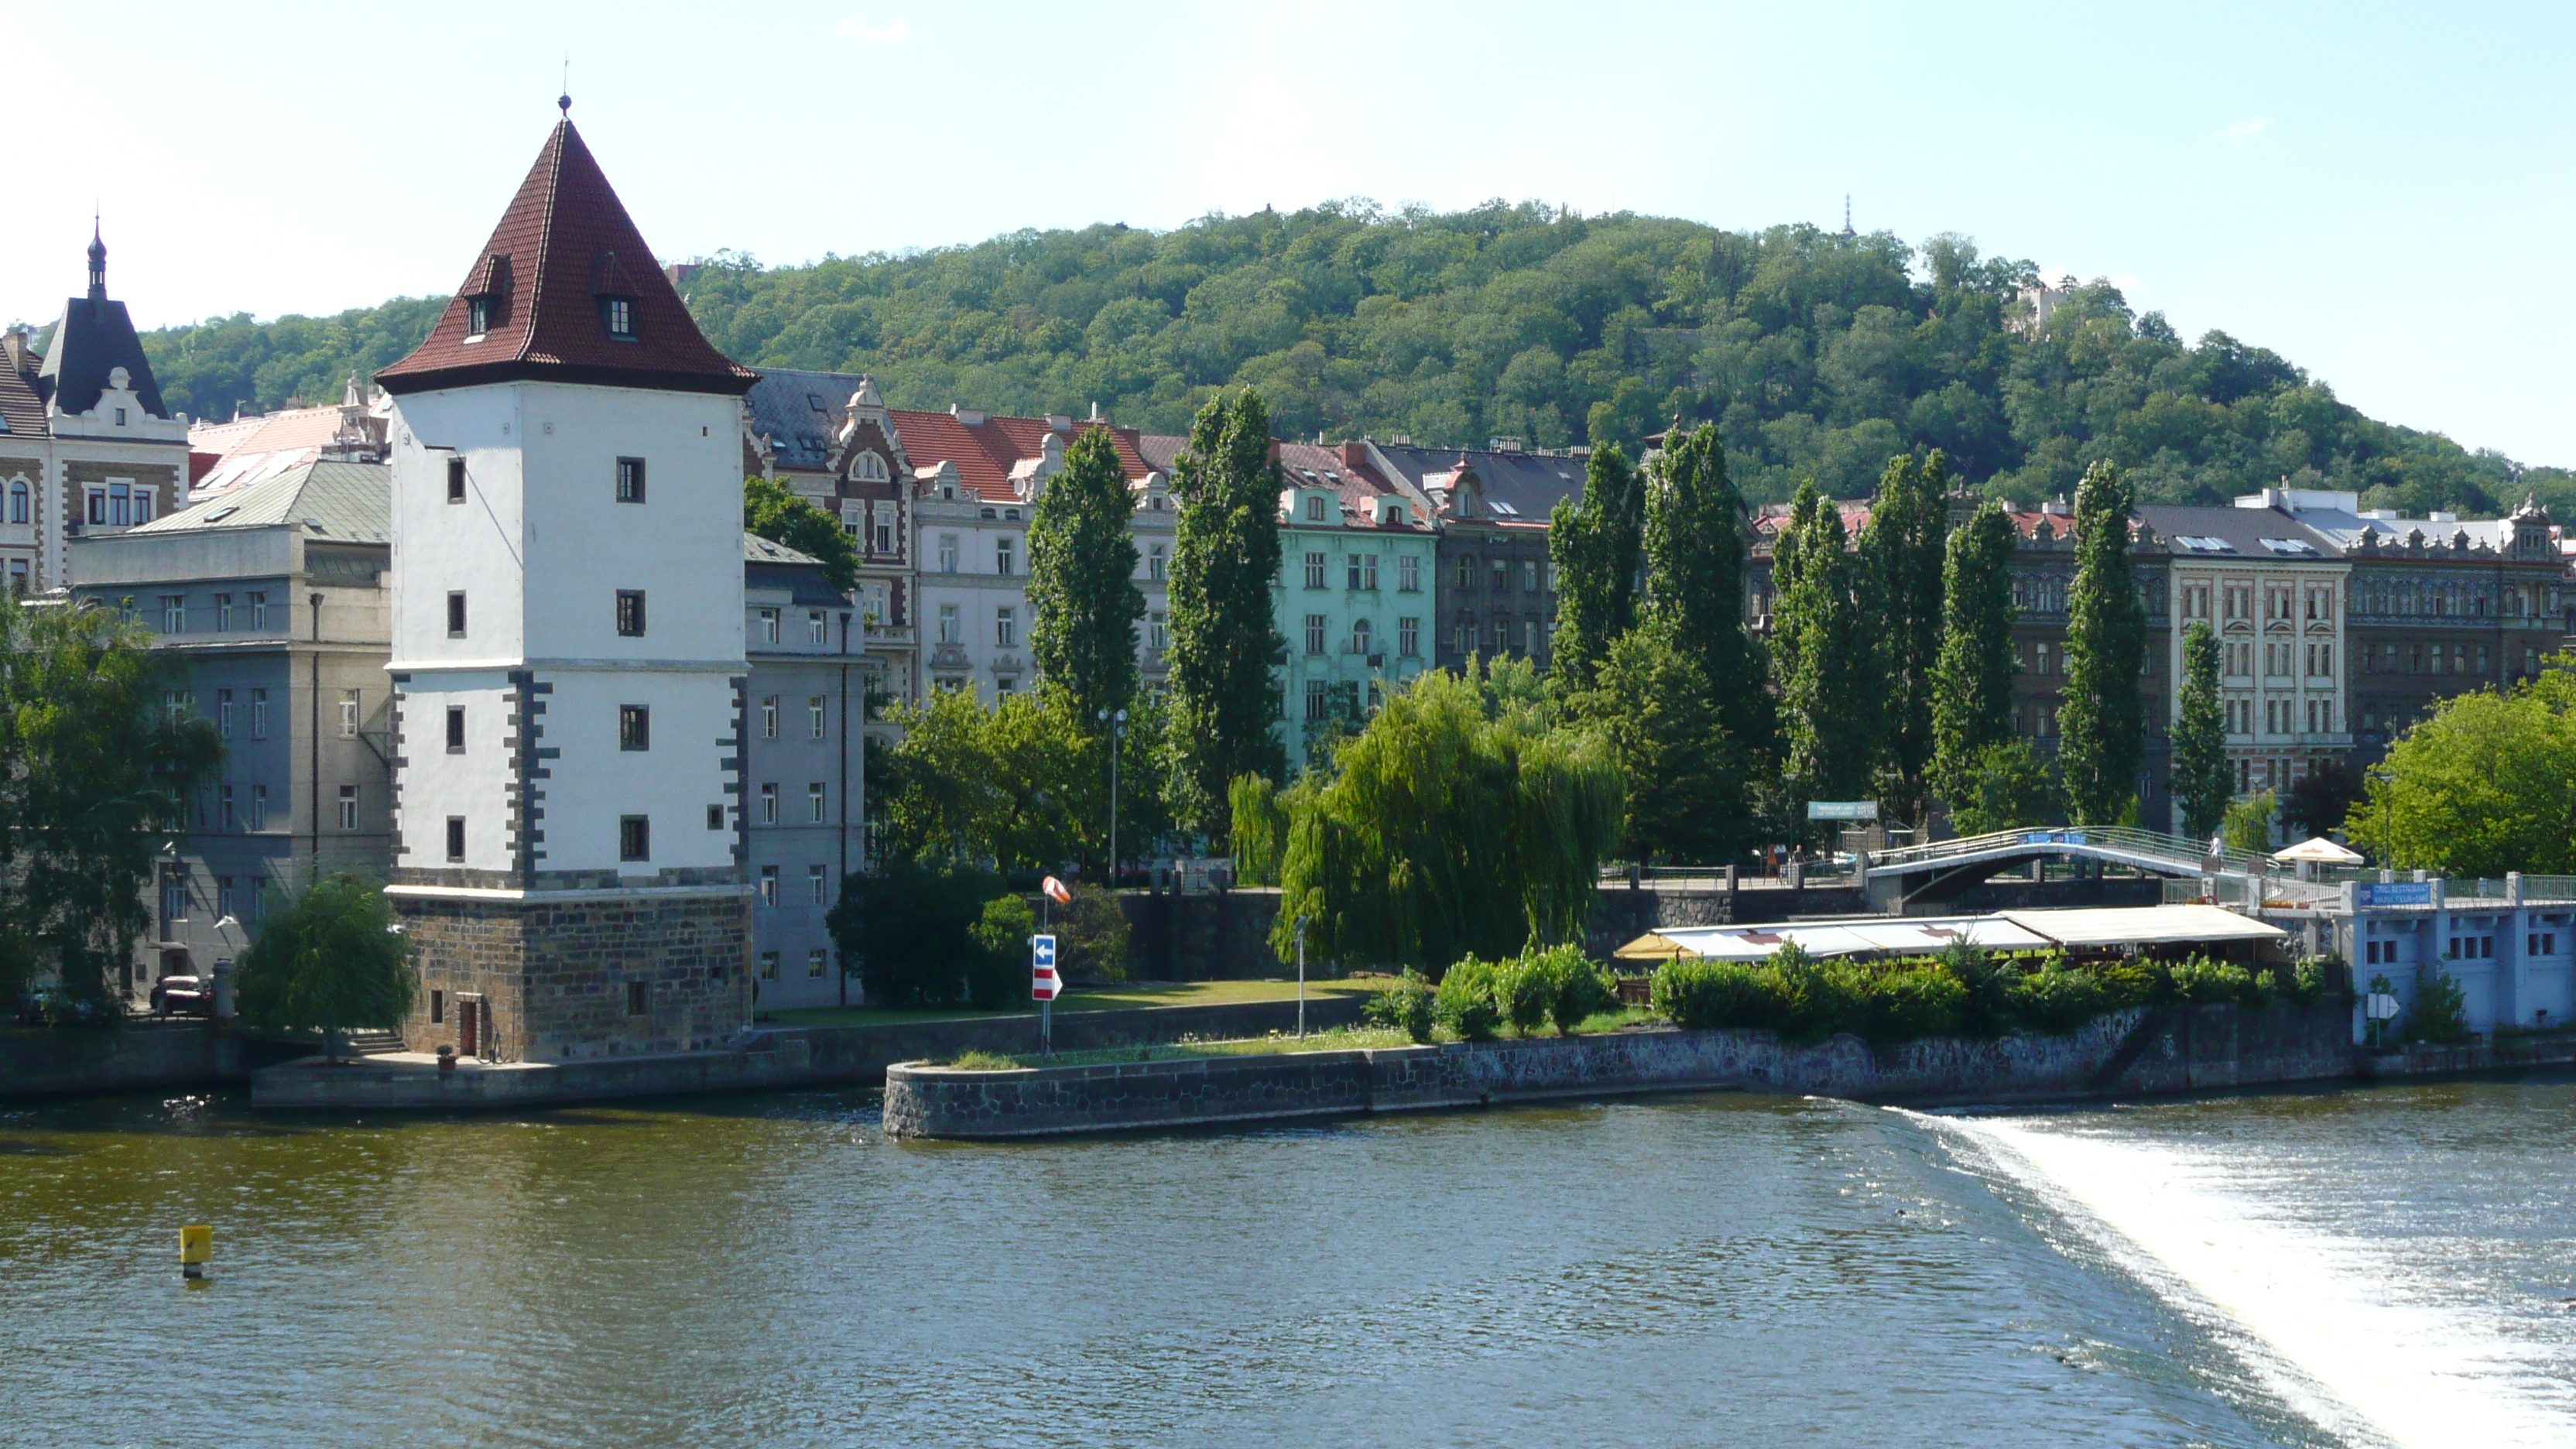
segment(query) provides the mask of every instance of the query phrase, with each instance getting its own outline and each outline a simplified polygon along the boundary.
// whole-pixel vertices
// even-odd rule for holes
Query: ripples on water
[[[0,1112],[0,1444],[298,1446],[402,1438],[461,1445],[2230,1445],[2419,1444],[2423,1403],[2499,1442],[2576,1443],[2568,1162],[2576,1090],[2556,1082],[2262,1097],[2055,1116],[1929,1118],[1832,1102],[1725,1096],[1035,1145],[889,1144],[863,1096],[799,1095],[500,1119],[318,1123],[249,1118],[236,1099],[116,1100]],[[184,1291],[171,1260],[179,1222],[217,1225],[216,1283]]]

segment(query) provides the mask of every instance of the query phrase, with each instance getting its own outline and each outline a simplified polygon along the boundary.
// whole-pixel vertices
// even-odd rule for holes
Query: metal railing
[[[2087,853],[2106,852],[2154,861],[2191,873],[2204,873],[2209,856],[2207,842],[2131,827],[2103,826],[2097,827],[2033,828],[2002,831],[1872,853],[1871,869],[1901,868],[1996,853],[2026,847],[2073,846]],[[2219,856],[2222,872],[2260,876],[2271,867],[2268,857],[2250,852],[2225,849]]]

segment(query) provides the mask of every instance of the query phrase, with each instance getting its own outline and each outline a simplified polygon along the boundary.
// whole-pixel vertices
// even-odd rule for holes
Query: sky
[[[1201,215],[1354,197],[1451,209],[1495,197],[1686,217],[1730,228],[1843,221],[1910,240],[1963,232],[1985,250],[2116,282],[2139,311],[2160,310],[2188,337],[2215,327],[2286,355],[2367,413],[2536,463],[2576,465],[2576,410],[2564,402],[2576,303],[2558,241],[2570,233],[2571,109],[2561,75],[2576,46],[2576,8],[2515,5],[1648,4],[1312,0],[1282,4],[1039,3],[487,4],[339,7],[127,3],[109,24],[79,7],[0,0],[0,46],[17,121],[0,245],[0,318],[47,322],[80,285],[92,206],[103,212],[112,290],[146,327],[235,312],[315,314],[454,288],[545,138],[569,53],[573,117],[655,249],[670,260],[732,248],[772,264],[976,241],[1001,232],[1111,221],[1167,229]]]

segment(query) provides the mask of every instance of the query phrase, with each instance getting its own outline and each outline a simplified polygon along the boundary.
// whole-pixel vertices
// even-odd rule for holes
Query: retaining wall
[[[2109,1014],[2070,1035],[1997,1040],[1927,1039],[1878,1052],[1851,1035],[1798,1046],[1761,1031],[1632,1031],[1601,1036],[987,1072],[902,1064],[887,1072],[884,1121],[895,1137],[999,1138],[1438,1108],[1649,1091],[1739,1089],[1888,1101],[2005,1101],[2117,1092],[2154,1092],[2345,1077],[2354,1073],[2346,1007],[2336,1006],[2249,1011],[2227,1006],[2133,1010]]]
[[[580,1059],[561,1063],[459,1063],[453,1074],[439,1075],[433,1058],[418,1054],[372,1057],[333,1066],[313,1057],[258,1072],[251,1077],[254,1108],[337,1110],[392,1109],[481,1110],[627,1098],[765,1089],[880,1084],[894,1061],[951,1057],[972,1049],[1021,1054],[1038,1048],[1037,1018],[1033,1014],[841,1027],[765,1028],[721,1050]],[[1053,1043],[1061,1052],[1169,1042],[1190,1038],[1235,1038],[1294,1030],[1297,1004],[1293,1001],[1060,1013],[1053,1021]],[[1340,992],[1307,1001],[1307,1026],[1318,1031],[1359,1022],[1365,1000]]]
[[[0,1098],[174,1087],[205,1087],[246,1080],[252,1069],[310,1049],[256,1040],[202,1020],[143,1020],[113,1026],[54,1029],[0,1028]]]

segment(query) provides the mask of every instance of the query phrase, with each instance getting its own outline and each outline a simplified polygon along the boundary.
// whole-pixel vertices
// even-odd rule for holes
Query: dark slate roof
[[[101,296],[68,298],[62,318],[53,331],[38,382],[40,395],[57,404],[65,414],[84,414],[97,405],[114,368],[123,367],[142,407],[153,417],[168,417],[157,383],[124,304]]]
[[[1426,479],[1455,472],[1463,455],[1480,481],[1487,504],[1502,503],[1513,511],[1499,516],[1503,522],[1545,525],[1557,500],[1580,497],[1587,463],[1581,458],[1524,453],[1377,444],[1377,450],[1405,476],[1405,482],[1418,490],[1426,486]]]
[[[2136,517],[2156,531],[2168,555],[2189,558],[2239,557],[2269,561],[2332,560],[2343,556],[2336,540],[2276,510],[2210,506],[2148,505],[2136,509]],[[2185,540],[2209,540],[2200,545]]]
[[[725,358],[705,339],[572,124],[566,118],[554,129],[522,186],[427,340],[407,358],[377,373],[377,382],[392,394],[510,380],[550,380],[741,395],[756,379],[756,373]],[[633,340],[612,339],[602,322],[601,297],[631,297],[636,314]],[[498,297],[500,314],[480,341],[467,342],[468,299],[487,292]]]
[[[812,471],[826,467],[833,435],[845,419],[845,407],[865,379],[864,375],[785,369],[764,369],[745,397],[753,434],[769,438],[779,467]]]

